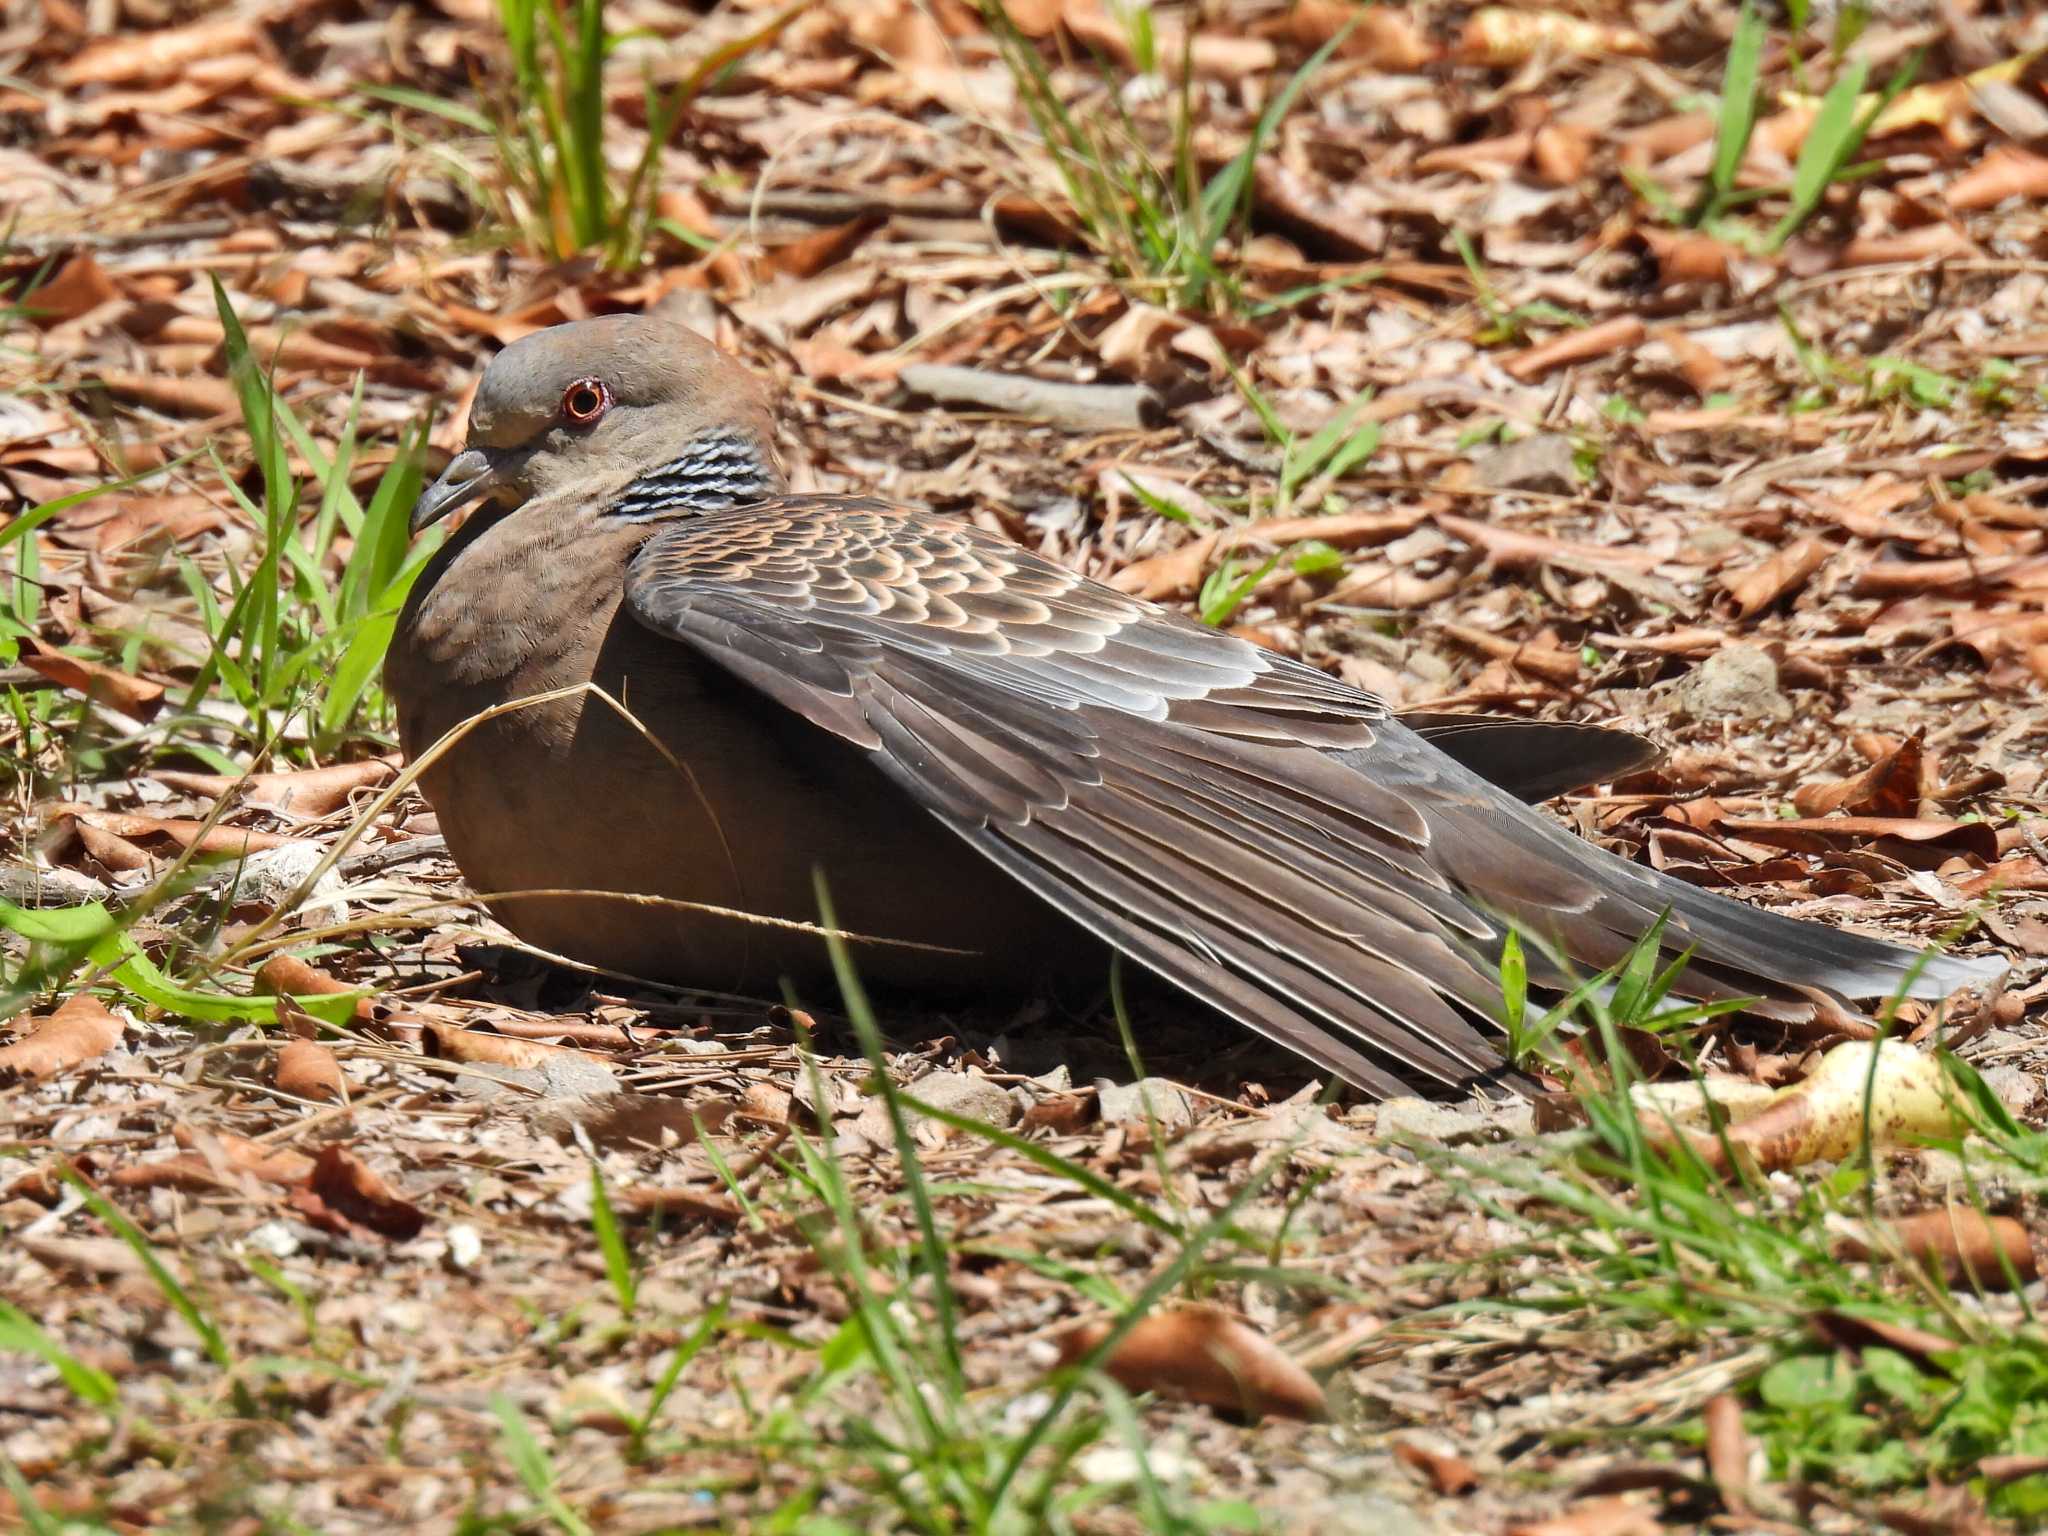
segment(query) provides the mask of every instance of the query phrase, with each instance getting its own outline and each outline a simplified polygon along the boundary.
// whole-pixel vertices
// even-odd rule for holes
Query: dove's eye
[[[564,419],[573,425],[590,426],[600,419],[612,403],[609,391],[602,381],[596,378],[582,378],[568,385],[562,398],[561,412]]]

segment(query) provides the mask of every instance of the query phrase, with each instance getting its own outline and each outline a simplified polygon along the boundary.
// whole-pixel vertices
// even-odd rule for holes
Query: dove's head
[[[554,326],[513,342],[487,366],[474,396],[465,447],[418,499],[411,518],[414,532],[466,505],[486,500],[510,506],[571,491],[594,512],[631,516],[667,511],[712,510],[775,494],[783,484],[765,392],[752,375],[697,334],[675,323],[650,316],[617,315]]]

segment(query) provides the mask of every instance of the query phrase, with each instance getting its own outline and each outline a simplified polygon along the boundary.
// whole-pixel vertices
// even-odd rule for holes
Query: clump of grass
[[[102,774],[114,756],[170,751],[232,776],[247,766],[231,749],[318,760],[390,729],[390,709],[379,685],[383,660],[405,597],[439,540],[409,548],[408,514],[421,484],[425,420],[405,432],[365,504],[351,486],[363,394],[360,378],[333,450],[324,449],[274,387],[218,283],[215,292],[229,366],[252,451],[257,483],[253,493],[213,444],[206,449],[223,487],[256,529],[259,551],[247,570],[229,568],[225,595],[197,559],[180,553],[175,566],[208,641],[205,654],[178,658],[194,664],[193,677],[143,729],[115,739],[102,734],[92,702],[72,694],[9,688],[3,702],[16,733],[7,768],[37,796],[46,774]],[[138,483],[132,479],[89,489],[33,508],[9,525],[0,546],[13,551],[11,578],[0,587],[0,660],[11,659],[40,623],[42,589],[33,531],[72,505]],[[133,671],[149,635],[110,633],[75,649],[118,670]],[[309,472],[304,481],[292,470],[294,450]]]
[[[809,0],[798,0],[740,37],[709,52],[670,90],[644,80],[645,141],[629,169],[622,170],[607,153],[607,67],[619,45],[630,37],[607,28],[602,0],[498,0],[497,12],[509,64],[509,76],[485,91],[482,110],[403,87],[367,86],[364,95],[429,114],[490,142],[496,173],[480,172],[460,155],[443,151],[445,160],[525,247],[557,262],[594,252],[607,267],[628,271],[642,264],[651,237],[659,230],[690,244],[702,243],[700,237],[656,216],[663,148],[690,103],[800,14]]]
[[[1640,175],[1631,177],[1638,191],[1662,217],[1760,254],[1775,254],[1815,215],[1831,187],[1872,174],[1879,167],[1856,160],[1873,124],[1916,74],[1921,54],[1913,54],[1868,104],[1862,98],[1869,71],[1868,59],[1844,56],[1860,29],[1857,6],[1845,7],[1833,41],[1840,68],[1820,102],[1802,143],[1790,184],[1756,187],[1740,186],[1740,174],[1757,125],[1762,59],[1770,28],[1753,0],[1744,0],[1723,72],[1712,160],[1707,175],[1689,205],[1682,206],[1664,189]],[[1787,204],[1776,220],[1761,224],[1739,215],[1741,209],[1778,198]],[[1804,25],[1806,5],[1793,6],[1793,28]]]
[[[360,730],[381,725],[389,715],[377,681],[409,586],[439,543],[432,538],[410,548],[408,516],[421,486],[425,421],[407,431],[365,506],[349,486],[361,404],[360,378],[334,451],[325,452],[280,395],[255,356],[224,290],[215,282],[215,298],[225,337],[225,350],[260,481],[260,502],[243,491],[238,477],[215,455],[223,483],[262,533],[261,550],[247,574],[230,570],[230,601],[224,609],[196,563],[182,559],[181,568],[213,647],[184,693],[182,713],[158,724],[166,733],[199,721],[198,706],[220,685],[247,720],[240,733],[251,747],[264,747],[283,736],[287,718],[304,711],[304,742],[314,757],[327,755]],[[319,500],[310,520],[302,515],[303,488],[291,471],[290,451],[294,446],[310,468]],[[217,771],[239,772],[237,764],[204,746],[196,734],[179,745],[213,761]],[[337,543],[344,535],[350,544],[337,581],[327,575]]]
[[[740,1327],[812,1358],[809,1373],[768,1404],[747,1400],[748,1426],[726,1449],[752,1453],[801,1484],[764,1517],[764,1529],[829,1533],[865,1529],[992,1536],[1087,1529],[1106,1506],[1134,1514],[1139,1530],[1162,1533],[1257,1528],[1256,1517],[1240,1501],[1204,1501],[1155,1468],[1129,1396],[1099,1369],[1134,1324],[1179,1291],[1234,1275],[1228,1251],[1244,1247],[1259,1260],[1245,1269],[1267,1283],[1307,1281],[1272,1262],[1265,1240],[1239,1230],[1239,1215],[1284,1162],[1284,1154],[1251,1173],[1220,1211],[1170,1212],[1034,1142],[918,1100],[890,1078],[877,1024],[842,944],[833,942],[841,990],[898,1158],[892,1205],[908,1217],[908,1241],[894,1244],[880,1236],[882,1214],[855,1184],[830,1132],[791,1131],[784,1200],[847,1309],[845,1322],[819,1345],[712,1315],[678,1347],[676,1361],[696,1359],[707,1331]],[[1041,1254],[964,1241],[949,1225],[941,1200],[975,1190],[934,1182],[920,1155],[914,1125],[920,1118],[987,1140],[1114,1208],[1162,1241],[1162,1260],[1134,1293]],[[1116,1315],[1111,1333],[1087,1358],[1044,1377],[1031,1373],[990,1386],[977,1370],[953,1267],[959,1258],[997,1253],[1077,1284]],[[634,1419],[635,1453],[647,1462],[707,1446],[701,1438],[656,1429],[654,1406]],[[1084,1453],[1107,1442],[1129,1453],[1128,1483],[1087,1486],[1074,1465]],[[804,1052],[814,1104],[832,1103],[814,1057]],[[835,927],[829,900],[821,900],[823,923]]]
[[[1180,62],[1168,159],[1159,159],[1128,109],[1114,67],[1099,58],[1102,110],[1072,108],[1062,97],[1036,44],[1019,32],[999,0],[983,0],[982,8],[1081,231],[1121,283],[1146,297],[1188,309],[1244,309],[1249,302],[1242,285],[1218,253],[1248,234],[1255,200],[1255,163],[1307,84],[1348,35],[1348,27],[1324,44],[1293,74],[1262,111],[1245,146],[1217,171],[1205,174],[1194,145],[1193,72],[1185,55]],[[1147,71],[1158,61],[1146,10],[1133,8],[1133,58]]]
[[[1734,1176],[1712,1169],[1687,1137],[1658,1134],[1631,1091],[1640,1080],[1622,1033],[1646,1028],[1668,1034],[1674,1014],[1661,1006],[1676,969],[1656,966],[1660,934],[1653,929],[1618,966],[1573,991],[1561,1007],[1530,1023],[1520,945],[1511,942],[1502,967],[1512,1051],[1525,1059],[1546,1056],[1561,1024],[1576,1018],[1598,1044],[1601,1070],[1568,1074],[1587,1129],[1507,1160],[1425,1148],[1422,1154],[1482,1209],[1523,1235],[1482,1262],[1498,1276],[1500,1293],[1471,1310],[1553,1317],[1636,1335],[1639,1354],[1684,1353],[1726,1361],[1774,1479],[1821,1490],[1843,1505],[1940,1483],[1971,1484],[1995,1512],[2018,1517],[2048,1509],[2048,1476],[2033,1474],[1992,1487],[1978,1470],[1983,1458],[2048,1452],[2048,1412],[2038,1406],[2048,1371],[2048,1340],[2022,1299],[2004,1317],[1955,1297],[1916,1266],[1863,1265],[1839,1255],[1834,1223],[1876,1212],[1880,1166],[1868,1143],[1829,1172],[1764,1181],[1730,1155]],[[1960,1097],[1975,1109],[1990,1157],[2009,1173],[2048,1166],[2048,1139],[2018,1126],[1981,1084]],[[1837,1317],[1952,1343],[1922,1352],[1876,1344],[1846,1355],[1826,1328]],[[1705,1436],[1696,1406],[1676,1425],[1627,1433],[1693,1449]],[[1952,1063],[1966,1086],[1975,1075]]]

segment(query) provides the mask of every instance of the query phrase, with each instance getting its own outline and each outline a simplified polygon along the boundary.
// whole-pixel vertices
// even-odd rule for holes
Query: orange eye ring
[[[576,379],[565,390],[562,398],[561,413],[564,419],[572,425],[587,427],[596,423],[612,405],[612,396],[602,380],[594,377]]]

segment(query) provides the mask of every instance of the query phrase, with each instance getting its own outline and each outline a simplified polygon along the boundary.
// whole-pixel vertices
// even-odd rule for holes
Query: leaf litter
[[[964,3],[609,4],[602,175],[624,190],[669,88],[683,87],[628,244],[577,251],[571,210],[505,171],[496,123],[517,89],[492,9],[458,0],[219,13],[118,0],[14,8],[0,33],[4,300],[17,323],[0,413],[10,825],[4,1292],[0,1452],[43,1507],[141,1531],[275,1508],[316,1529],[457,1529],[468,1508],[629,1530],[881,1519],[853,1423],[907,1411],[846,1341],[866,1314],[847,1254],[869,1245],[868,1285],[929,1308],[901,1145],[846,1021],[818,1012],[813,1076],[786,1013],[551,968],[468,907],[425,803],[393,784],[388,715],[370,683],[344,719],[323,719],[319,680],[375,622],[379,491],[399,498],[415,425],[438,462],[494,347],[563,318],[659,305],[779,382],[799,487],[878,491],[972,517],[1122,587],[1191,608],[1412,707],[1516,711],[1647,729],[1671,750],[1657,766],[1557,808],[1616,852],[1808,918],[1933,939],[1973,912],[2022,966],[2009,993],[1953,1036],[1989,1093],[1954,1146],[1878,1151],[1877,1206],[1821,1244],[1893,1296],[1946,1285],[1935,1332],[1791,1293],[1773,1326],[1632,1321],[1552,1306],[1546,1288],[1595,1259],[1540,1233],[1565,1191],[1507,1177],[1577,1155],[1521,1105],[1325,1105],[1288,1062],[1139,994],[1136,1070],[1102,1010],[885,1014],[891,1071],[920,1102],[1005,1129],[1006,1141],[913,1117],[972,1389],[1026,1402],[1071,1340],[1104,1332],[1218,1212],[1234,1224],[1103,1363],[1141,1405],[1086,1465],[1115,1486],[1073,1529],[1158,1529],[1161,1500],[1222,1528],[1322,1530],[1361,1508],[1385,1529],[1621,1532],[1746,1517],[1828,1529],[2024,1527],[2046,1483],[2024,1424],[1987,1447],[1997,1476],[1901,1504],[1877,1446],[1842,1446],[1866,1480],[1825,1484],[1791,1451],[1834,1390],[2026,1322],[2037,1288],[2043,786],[2048,670],[2048,284],[2038,19],[2016,6],[1873,14],[1843,65],[1825,28],[1769,33],[1745,137],[1734,131],[1734,8],[1292,4],[1008,6],[1047,90]],[[1699,1037],[1708,1082],[1807,1093],[1840,1041],[1711,1019]],[[300,538],[273,566],[305,651],[233,616],[271,536],[267,451]],[[207,277],[217,276],[277,400],[266,450]],[[1853,176],[1808,155],[1835,104],[1866,128]],[[1624,1070],[1596,1045],[1539,1069],[1556,1089]],[[1228,180],[1243,156],[1246,217],[1170,200]],[[859,1192],[859,1222],[835,1232],[820,1148]],[[1063,141],[1030,111],[1040,98],[1103,130]],[[35,925],[99,902],[123,933]],[[1789,1198],[1752,1168],[1745,1213]],[[1260,1420],[1271,1392],[1323,1429]],[[1636,1039],[1634,1054],[1680,1075],[1684,1053]],[[1262,120],[1321,48],[1289,111]]]

